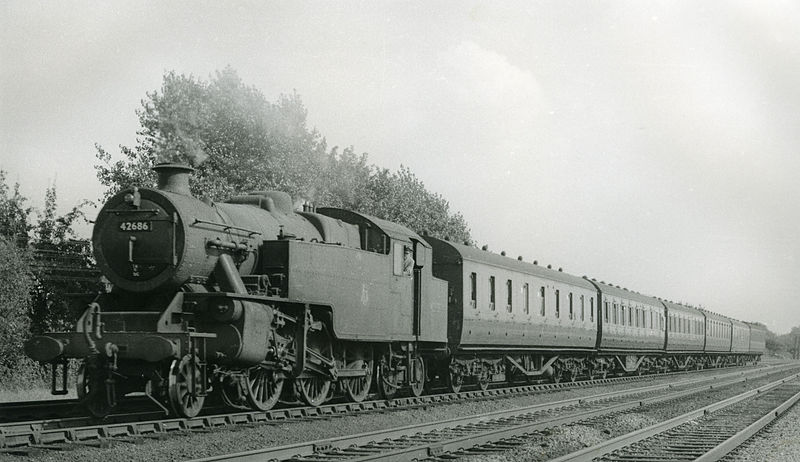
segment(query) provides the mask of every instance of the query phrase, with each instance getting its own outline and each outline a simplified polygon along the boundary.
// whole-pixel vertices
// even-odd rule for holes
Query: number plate
[[[126,221],[120,223],[119,227],[120,231],[129,232],[146,232],[152,230],[152,222],[148,221]]]

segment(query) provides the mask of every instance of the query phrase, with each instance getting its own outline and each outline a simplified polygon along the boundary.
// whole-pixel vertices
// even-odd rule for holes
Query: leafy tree
[[[0,169],[0,236],[20,247],[24,247],[28,244],[31,227],[29,224],[29,216],[33,208],[25,206],[26,198],[19,193],[19,183],[17,183],[11,189],[6,182],[6,172]]]
[[[27,311],[30,304],[29,294],[33,286],[33,276],[30,271],[31,257],[27,250],[18,246],[13,242],[4,237],[0,237],[0,319],[4,319],[0,324],[0,378],[9,377],[16,372],[17,367],[23,359],[22,346],[29,332],[29,320]]]
[[[269,103],[260,91],[245,84],[230,67],[213,75],[209,82],[171,72],[165,75],[161,90],[149,93],[137,112],[140,124],[136,147],[120,147],[124,160],[113,162],[110,153],[97,145],[98,177],[110,195],[129,185],[153,185],[156,179],[150,169],[157,161],[187,162],[196,168],[192,189],[193,194],[219,200],[238,194],[259,190],[283,190],[299,200],[311,200],[319,205],[344,207],[402,223],[415,230],[427,230],[433,235],[448,236],[458,240],[469,240],[469,231],[461,215],[450,213],[448,201],[428,191],[407,167],[395,173],[367,164],[367,154],[356,155],[353,148],[327,150],[325,141],[319,133],[307,127],[307,111],[297,93],[281,95],[276,103]]]
[[[166,75],[160,92],[148,93],[138,114],[141,127],[135,148],[121,147],[125,160],[112,163],[110,154],[99,146],[97,156],[101,163],[97,166],[99,179],[108,189],[109,195],[131,184],[153,184],[155,179],[149,168],[157,162],[186,162],[197,169],[192,187],[192,193],[219,200],[247,191],[271,189],[282,189],[294,196],[313,195],[317,175],[324,157],[325,145],[320,135],[306,126],[306,110],[297,94],[282,95],[277,103],[269,103],[257,89],[245,85],[232,69],[226,67],[209,82],[200,81],[191,76],[178,75],[173,72]]]
[[[98,273],[95,269],[88,242],[77,240],[72,226],[79,220],[86,220],[82,208],[90,204],[87,200],[61,217],[56,215],[57,197],[55,185],[46,190],[45,205],[34,231],[34,236],[31,243],[34,260],[33,270],[36,277],[36,282],[31,291],[31,304],[29,314],[32,332],[39,333],[49,330],[61,330],[71,327],[84,306],[86,301],[72,295],[90,293],[96,288]]]

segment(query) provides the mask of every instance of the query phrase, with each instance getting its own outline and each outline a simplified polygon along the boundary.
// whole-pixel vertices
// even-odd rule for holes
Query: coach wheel
[[[76,383],[78,399],[82,401],[86,408],[92,416],[99,418],[105,418],[110,412],[113,407],[109,404],[104,381],[98,378],[93,378],[86,364],[82,363],[77,372]]]
[[[265,411],[269,410],[277,403],[283,388],[284,382],[284,378],[275,371],[257,366],[249,369],[246,381],[246,396],[248,404],[253,408],[258,410]]]
[[[490,375],[488,370],[484,369],[479,374],[477,377],[477,382],[478,386],[481,391],[485,391],[488,389],[490,382]]]
[[[553,383],[557,384],[561,382],[562,381],[563,369],[561,366],[557,365],[553,365],[552,368],[552,374],[551,379]]]
[[[578,374],[578,369],[576,368],[572,367],[570,368],[565,370],[564,375],[565,381],[570,382],[574,382],[577,380]]]
[[[414,357],[411,361],[411,366],[410,370],[411,374],[409,378],[411,392],[412,396],[418,397],[423,394],[426,380],[426,373],[424,361],[421,357]]]
[[[460,370],[454,370],[450,368],[447,375],[447,383],[446,383],[448,391],[452,393],[458,393],[463,385],[464,377]]]
[[[173,410],[177,415],[188,418],[193,418],[199,413],[203,406],[206,397],[199,395],[203,387],[201,382],[202,378],[202,372],[198,363],[198,359],[191,355],[186,355],[179,360],[174,360],[170,368],[168,384],[168,396]]]
[[[373,367],[372,353],[370,348],[366,353],[362,352],[354,358],[349,358],[345,368],[348,370],[363,370],[366,375],[358,377],[342,378],[342,386],[349,400],[356,402],[362,402],[367,396],[372,383]]]
[[[380,395],[383,399],[392,399],[396,394],[402,383],[402,376],[400,372],[393,368],[390,354],[388,352],[382,355],[376,366],[378,391]]]

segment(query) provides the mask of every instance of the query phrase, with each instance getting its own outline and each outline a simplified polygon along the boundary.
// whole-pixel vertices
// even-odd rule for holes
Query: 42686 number
[[[120,223],[119,228],[122,231],[129,232],[133,232],[152,231],[152,223],[148,221],[127,221]]]

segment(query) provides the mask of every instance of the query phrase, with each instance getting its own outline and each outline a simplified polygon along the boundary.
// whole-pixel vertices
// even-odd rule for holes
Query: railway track
[[[601,416],[633,410],[643,406],[671,401],[709,390],[746,381],[746,377],[715,379],[713,383],[699,386],[695,383],[644,387],[620,392],[607,393],[588,398],[578,398],[479,415],[365,433],[201,459],[195,462],[229,461],[242,462],[270,460],[295,462],[357,460],[449,460],[466,456],[501,452],[515,447],[524,442],[532,433],[544,432],[553,427],[570,424]],[[788,378],[782,378],[779,383],[798,380],[800,373],[795,372]]]
[[[130,441],[137,439],[155,438],[172,433],[200,432],[240,425],[287,422],[331,417],[359,413],[404,410],[431,405],[519,396],[563,389],[592,387],[596,385],[633,382],[650,379],[655,376],[619,377],[583,382],[521,386],[450,394],[371,401],[356,403],[331,404],[317,408],[309,407],[290,407],[263,412],[243,412],[210,414],[191,419],[165,419],[157,412],[133,412],[111,416],[101,422],[87,417],[74,417],[16,422],[0,424],[0,452],[23,454],[42,448],[62,448],[71,444],[103,446],[111,440]],[[741,371],[714,370],[712,378],[699,373],[693,382],[716,381],[720,376],[744,378],[767,371],[780,369],[785,366],[773,366]],[[669,385],[655,387],[662,390]],[[677,376],[687,376],[684,372]]]
[[[618,462],[629,461],[698,461],[707,462],[719,460],[738,447],[785,412],[800,399],[800,377],[795,376],[769,384],[663,422],[554,460],[553,462],[575,462],[598,461]]]

